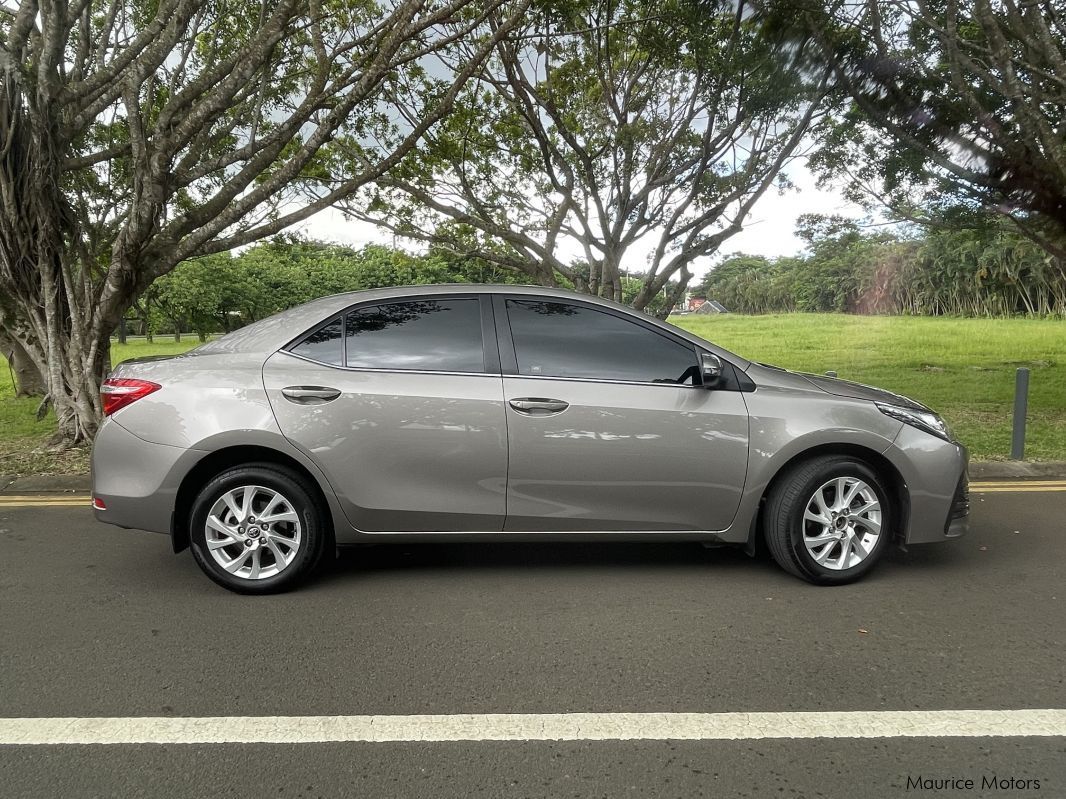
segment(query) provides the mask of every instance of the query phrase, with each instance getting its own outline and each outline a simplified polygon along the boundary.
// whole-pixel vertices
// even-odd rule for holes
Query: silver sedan
[[[229,590],[261,594],[295,585],[339,545],[394,541],[638,539],[699,541],[755,549],[761,539],[782,568],[815,584],[842,584],[866,575],[891,545],[949,540],[967,530],[967,452],[935,413],[915,401],[876,388],[754,363],[684,331],[611,302],[560,290],[506,286],[446,286],[382,289],[323,298],[265,319],[177,357],[126,360],[103,383],[104,419],[92,451],[93,507],[100,522],[169,534],[175,553],[189,548],[206,575]]]

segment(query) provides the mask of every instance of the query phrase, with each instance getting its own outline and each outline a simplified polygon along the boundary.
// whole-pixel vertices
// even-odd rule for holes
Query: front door
[[[700,385],[695,347],[687,342],[615,312],[584,304],[515,297],[497,301],[496,310],[507,318],[514,349],[508,346],[506,327],[500,331],[505,370],[518,373],[504,376],[509,449],[506,531],[649,531],[722,530],[729,526],[739,506],[745,480],[748,448],[748,416],[741,391],[706,389]]]
[[[368,532],[497,531],[503,527],[507,462],[502,380],[494,364],[485,365],[486,353],[496,351],[483,346],[483,333],[491,333],[489,309],[475,296],[435,296],[359,307],[328,322],[294,346],[271,357],[263,368],[266,389],[283,434],[322,467],[354,528]]]

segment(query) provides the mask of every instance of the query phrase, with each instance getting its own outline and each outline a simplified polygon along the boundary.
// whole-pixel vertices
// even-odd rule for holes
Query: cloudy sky
[[[817,188],[813,176],[800,161],[794,161],[787,171],[796,188],[781,194],[774,190],[768,191],[755,206],[742,232],[727,241],[721,251],[722,255],[737,252],[770,256],[791,255],[802,251],[803,244],[794,234],[796,218],[805,213],[834,214],[850,217],[862,217],[862,209],[844,200],[838,190]],[[390,233],[367,223],[347,220],[337,210],[320,213],[297,228],[301,233],[321,240],[358,247],[371,242],[391,244],[393,239]],[[634,247],[628,268],[634,271],[641,269],[643,260],[655,242],[647,241],[645,247]],[[702,263],[697,263],[693,271],[699,276],[715,261],[704,259]],[[570,257],[580,256],[580,249],[574,244]],[[417,248],[414,244],[400,241],[398,245]]]

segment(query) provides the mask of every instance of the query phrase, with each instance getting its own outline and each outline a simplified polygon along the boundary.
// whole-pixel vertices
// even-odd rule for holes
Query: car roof
[[[529,285],[458,283],[396,286],[341,293],[319,298],[253,323],[196,349],[198,353],[227,352],[275,352],[304,332],[355,304],[378,300],[394,300],[414,296],[466,294],[502,294],[551,298],[597,305],[635,317],[648,324],[661,328],[728,359],[744,370],[751,362],[682,329],[608,299],[565,289]]]

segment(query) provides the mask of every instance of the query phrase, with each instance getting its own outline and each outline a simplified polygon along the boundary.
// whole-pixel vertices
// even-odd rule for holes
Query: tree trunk
[[[118,332],[118,340],[120,344],[125,345],[127,342],[127,320],[124,314],[119,323]]]
[[[15,393],[16,397],[42,396],[46,393],[44,377],[22,345],[0,330],[0,349],[3,355],[8,361],[15,383]]]

